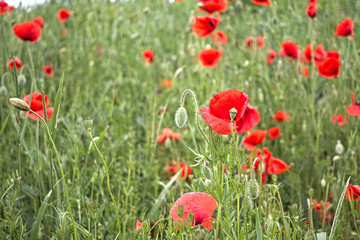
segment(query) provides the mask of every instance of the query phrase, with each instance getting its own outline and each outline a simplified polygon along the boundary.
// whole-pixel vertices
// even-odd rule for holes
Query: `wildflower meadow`
[[[30,7],[12,5],[11,0],[0,1],[0,240],[70,239],[182,239],[257,239],[314,239],[319,240],[360,239],[360,134],[360,43],[359,0],[71,0],[52,0]]]

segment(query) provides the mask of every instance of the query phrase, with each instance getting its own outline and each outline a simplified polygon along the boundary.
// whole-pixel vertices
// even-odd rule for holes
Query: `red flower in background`
[[[291,57],[292,61],[300,56],[300,49],[299,45],[297,45],[292,41],[285,41],[281,43],[283,50],[280,51],[279,54],[282,57]]]
[[[39,16],[35,18],[34,17],[33,21],[38,24],[42,29],[44,25],[44,23],[43,18],[40,16]]]
[[[214,49],[210,48],[212,49],[206,49],[201,51],[199,55],[199,59],[204,67],[215,68],[221,59],[224,50],[220,50]]]
[[[0,15],[5,15],[7,11],[8,12],[10,12],[8,13],[12,12],[12,11],[14,7],[15,6],[10,6],[4,1],[0,1]]]
[[[143,223],[141,221],[137,220],[136,223],[136,227],[135,225],[134,232],[135,232],[141,228],[143,228]],[[151,233],[148,234],[151,235]],[[141,235],[141,232],[140,233]]]
[[[154,51],[149,49],[148,50],[144,50],[142,53],[146,63],[149,64],[151,64],[153,61],[154,55]]]
[[[359,197],[360,199],[360,186],[358,185],[348,185],[346,193],[346,199],[349,201],[354,201],[358,199]]]
[[[280,174],[286,171],[291,168],[291,166],[286,164],[283,160],[277,158],[271,157],[268,164],[268,173],[271,174],[276,174],[274,175]]]
[[[309,4],[317,4],[317,0],[309,0]]]
[[[203,38],[209,36],[217,27],[217,26],[221,21],[221,19],[219,18],[214,17],[210,16],[195,16],[194,18],[195,20],[193,24],[192,23],[192,28],[194,33],[201,38]]]
[[[311,18],[314,18],[315,17],[317,13],[316,6],[315,4],[311,4],[307,6],[306,11],[305,11],[307,15]]]
[[[317,199],[313,199],[314,207],[315,210],[320,213],[324,213],[325,211],[325,215],[326,214],[331,204],[331,202],[328,202],[324,203],[324,206],[323,203],[319,202],[321,203],[318,203]]]
[[[22,68],[22,63],[20,59],[16,57],[15,56],[15,61],[16,69],[19,70]],[[13,59],[10,59],[8,63],[8,65],[9,69],[13,69]]]
[[[231,133],[231,127],[230,110],[234,108],[236,109],[237,113],[234,121],[237,126],[243,116],[246,109],[248,105],[248,97],[245,93],[232,89],[227,91],[221,92],[217,94],[210,100],[209,104],[209,108],[205,107],[200,107],[201,113],[205,120],[208,125],[216,132],[220,134],[226,135]]]
[[[168,169],[167,170],[168,173],[174,173],[169,177],[171,178],[178,172],[181,170],[180,178],[189,180],[189,175],[191,175],[192,170],[188,165],[188,164],[180,162],[176,164],[175,165],[173,161],[170,161],[169,165],[170,165]]]
[[[217,32],[212,34],[213,41],[215,45],[218,45],[220,43],[221,45],[225,45],[229,42],[229,38],[228,37],[225,33],[221,31],[217,31]]]
[[[331,57],[336,58],[334,59],[340,60],[341,56],[337,51],[326,51],[327,56],[328,58]]]
[[[66,29],[62,29],[61,34],[64,38],[67,34],[67,30]]]
[[[46,76],[51,77],[55,76],[54,75],[53,64],[49,65],[47,65],[43,66],[43,70]]]
[[[31,98],[31,102],[30,109],[37,113],[39,115],[43,118],[44,118],[44,112],[43,107],[42,94],[40,93],[33,93]],[[51,119],[52,117],[54,108],[47,108],[47,107],[50,103],[50,102],[47,95],[44,95],[46,111],[47,119]],[[29,111],[29,118],[39,121],[41,120],[34,114],[30,112]],[[23,101],[29,104],[30,98],[30,93],[23,98]],[[22,112],[25,114],[27,114],[27,112]]]
[[[204,227],[210,230],[214,228],[212,226],[210,221],[214,220],[211,216],[215,210],[217,206],[217,202],[215,200],[210,194],[198,192],[193,192],[189,193],[185,193],[175,202],[173,206],[170,210],[170,214],[173,220],[178,223],[180,219],[178,215],[178,209],[181,205],[183,209],[183,213],[180,221],[188,223],[189,225],[188,218],[188,213],[192,213],[194,217],[193,221],[190,225],[196,226],[200,224]]]
[[[236,128],[237,134],[241,134],[249,131],[254,127],[260,122],[261,118],[259,111],[254,107],[249,104],[248,104],[242,117],[241,119],[237,121]]]
[[[325,60],[328,56],[327,57],[327,53],[324,48],[322,44],[320,44],[320,46],[319,44],[314,52],[313,50],[313,56],[315,60],[315,65],[318,66],[319,66],[319,64]]]
[[[181,133],[175,132],[173,132],[173,130],[169,128],[163,128],[162,130],[162,134],[157,137],[157,141],[161,144],[165,144],[166,140],[168,139],[173,140],[177,140],[181,138],[182,137]]]
[[[271,6],[271,4],[270,0],[252,0],[254,4],[255,3],[257,5],[262,5]]]
[[[19,24],[15,24],[13,28],[13,30],[16,36],[20,39],[26,41],[35,42],[39,40],[41,36],[41,30],[42,30],[38,23],[37,23],[33,21],[28,21]]]
[[[161,88],[164,89],[171,88],[173,85],[173,81],[171,79],[167,79],[160,82],[160,84]]]
[[[70,13],[67,9],[63,8],[59,10],[57,16],[57,17],[60,22],[61,23],[62,23],[66,22],[68,18],[72,15],[71,12]]]
[[[277,121],[280,122],[288,121],[290,119],[290,115],[288,113],[284,111],[278,110],[276,114],[273,117],[273,121]]]
[[[348,18],[344,20],[337,25],[336,32],[333,34],[336,36],[342,36],[346,37],[347,36],[354,37],[353,33],[353,29],[354,25],[352,20]]]
[[[360,102],[356,102],[355,99],[353,92],[351,92],[352,103],[354,104],[348,106],[346,110],[349,115],[354,116],[360,116]]]
[[[216,11],[221,12],[225,12],[227,8],[227,0],[198,0],[201,2],[201,6],[199,8],[200,11],[205,11],[209,14],[211,14]]]
[[[277,54],[275,50],[271,49],[270,50],[269,48],[268,53],[266,57],[267,61],[267,64],[271,65],[277,56]]]
[[[304,49],[304,60],[306,63],[310,63],[313,55],[312,44],[308,44]]]
[[[257,49],[261,49],[265,44],[265,41],[261,35],[256,36],[258,37],[248,37],[246,40],[247,48],[251,50]]]
[[[329,57],[331,58],[328,58],[324,61],[319,64],[318,69],[318,73],[322,76],[326,78],[336,78],[340,72],[340,61],[333,57]]]
[[[334,125],[343,126],[345,124],[347,124],[348,120],[346,116],[342,116],[342,114],[338,114],[340,115],[334,115],[332,116],[332,120]]]
[[[269,129],[269,133],[268,135],[270,139],[275,140],[279,138],[281,132],[279,127],[273,127]]]
[[[246,137],[245,138],[243,142],[244,147],[249,151],[252,151],[258,145],[262,143],[267,134],[267,131],[265,130],[256,130],[252,132]]]
[[[306,66],[305,66],[299,70],[300,74],[301,74],[305,77],[309,77],[310,75],[309,68]]]

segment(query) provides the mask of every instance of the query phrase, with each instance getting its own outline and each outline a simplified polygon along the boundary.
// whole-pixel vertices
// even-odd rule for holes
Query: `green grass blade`
[[[9,114],[6,118],[3,124],[2,125],[1,129],[0,130],[0,137],[2,135],[4,131],[8,121],[11,115]]]
[[[55,99],[53,116],[50,128],[51,134],[52,134],[54,139],[56,138],[57,118],[58,120],[59,111],[61,102],[63,86],[64,84],[64,72],[60,80],[59,86],[56,97]]]
[[[37,237],[39,227],[45,211],[45,209],[47,205],[48,201],[50,198],[52,191],[51,189],[50,191],[44,199],[44,200],[37,215],[34,226],[33,226],[31,235],[30,236],[30,240],[36,240],[38,236]]]
[[[256,230],[257,240],[262,240],[262,232],[260,219],[259,214],[259,209],[256,209]]]

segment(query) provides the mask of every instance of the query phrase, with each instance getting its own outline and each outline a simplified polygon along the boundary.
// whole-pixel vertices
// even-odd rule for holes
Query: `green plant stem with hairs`
[[[94,146],[102,161],[104,165],[106,173],[107,179],[107,184],[108,190],[114,205],[116,216],[117,224],[117,228],[120,233],[120,222],[118,212],[117,204],[113,195],[111,191],[110,183],[110,179],[108,170],[107,165],[100,151],[97,146],[96,142],[94,140],[91,132],[91,128],[89,128],[88,131],[89,135]]]

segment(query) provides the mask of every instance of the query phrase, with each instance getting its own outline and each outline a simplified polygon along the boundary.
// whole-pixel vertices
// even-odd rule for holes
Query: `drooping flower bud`
[[[18,83],[20,86],[24,86],[26,83],[26,78],[24,74],[19,74],[18,78],[17,79]]]
[[[87,129],[91,129],[93,125],[93,118],[89,116],[87,117],[85,117],[83,121],[85,126]]]
[[[1,86],[0,89],[0,96],[6,96],[8,92],[6,87],[5,86]]]
[[[175,116],[175,122],[178,127],[181,128],[186,124],[188,117],[188,115],[186,109],[183,107],[181,107],[176,111]]]
[[[344,146],[342,145],[340,140],[338,140],[336,145],[335,148],[335,152],[340,155],[344,152]]]
[[[326,185],[326,180],[325,179],[321,179],[320,184],[322,185],[320,186],[324,188]]]
[[[17,98],[10,98],[9,101],[10,105],[11,105],[15,108],[22,111],[29,111],[30,109],[29,105],[21,99]]]
[[[250,198],[253,199],[254,199],[258,198],[260,190],[259,184],[258,183],[256,179],[251,179],[247,182],[246,187],[247,193]]]
[[[235,120],[237,113],[237,112],[236,108],[231,108],[229,112],[230,114],[230,118],[233,122]]]

